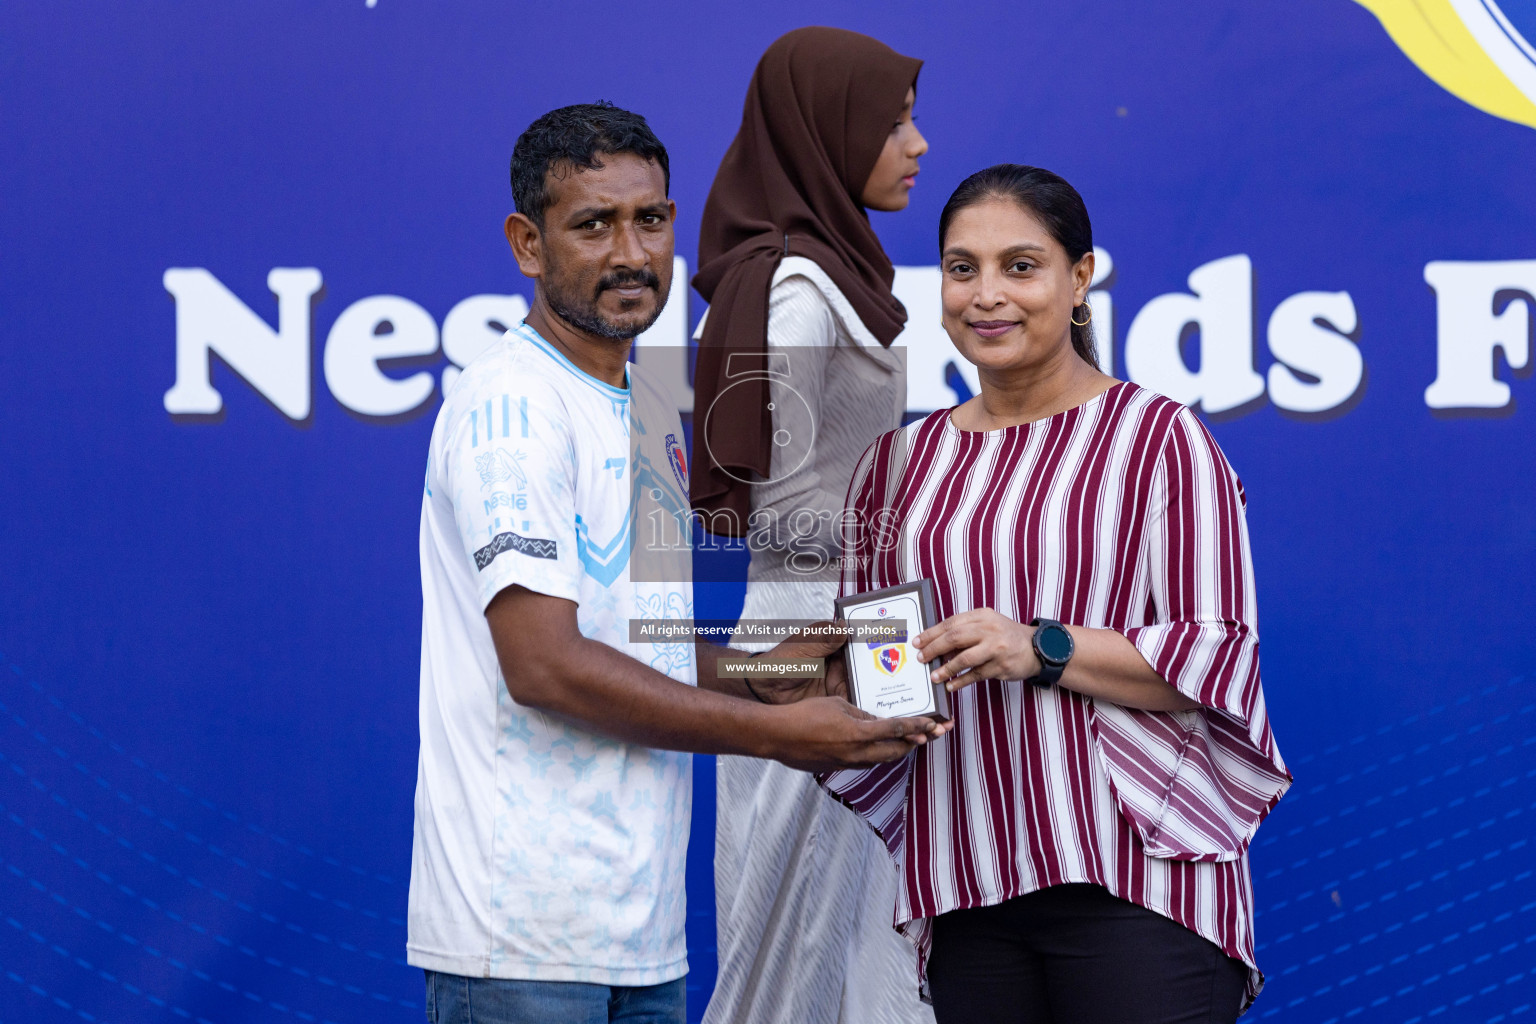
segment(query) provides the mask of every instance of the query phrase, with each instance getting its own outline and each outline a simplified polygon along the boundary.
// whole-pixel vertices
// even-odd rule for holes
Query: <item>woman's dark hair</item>
[[[1050,171],[1026,165],[1005,163],[992,166],[968,176],[953,192],[942,211],[939,223],[939,238],[941,255],[950,225],[955,215],[965,208],[993,199],[1010,200],[1027,209],[1043,224],[1074,264],[1093,249],[1091,222],[1081,195],[1064,179]],[[1073,348],[1084,361],[1099,370],[1091,323],[1082,326],[1074,321],[1079,318],[1074,308],[1071,335]]]
[[[602,167],[601,155],[628,153],[659,163],[668,190],[670,182],[668,153],[642,116],[604,101],[591,104],[579,104],[551,110],[532,123],[516,141],[512,155],[510,176],[515,208],[542,228],[544,214],[551,202],[546,177],[551,168],[565,163],[577,168],[592,169]]]

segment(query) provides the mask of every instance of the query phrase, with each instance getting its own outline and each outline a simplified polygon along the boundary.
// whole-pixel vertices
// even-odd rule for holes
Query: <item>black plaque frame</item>
[[[839,598],[834,601],[834,613],[839,620],[847,620],[847,607],[886,601],[903,596],[915,596],[922,619],[920,623],[908,625],[908,642],[938,621],[932,581],[926,578],[917,581]],[[932,683],[934,710],[922,715],[944,723],[951,718],[950,694],[943,684]],[[851,703],[862,708],[855,665],[854,642],[850,641],[844,650],[845,662]],[[938,666],[935,662],[927,667],[929,671]]]

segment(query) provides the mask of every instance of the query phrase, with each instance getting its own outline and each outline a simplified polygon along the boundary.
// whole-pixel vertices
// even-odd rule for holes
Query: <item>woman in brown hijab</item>
[[[867,36],[831,28],[803,28],[783,36],[766,50],[749,85],[741,128],[722,162],[704,210],[696,288],[712,304],[704,322],[696,374],[692,498],[712,532],[747,537],[752,553],[742,620],[829,618],[837,588],[838,522],[855,464],[876,436],[899,425],[906,398],[904,362],[890,346],[905,325],[906,312],[891,290],[894,272],[865,211],[905,209],[926,144],[911,117],[920,63]],[[706,1024],[900,1024],[933,1020],[915,993],[915,952],[892,928],[897,876],[882,844],[852,812],[823,794],[808,775],[751,757],[718,759],[716,870],[719,973]]]

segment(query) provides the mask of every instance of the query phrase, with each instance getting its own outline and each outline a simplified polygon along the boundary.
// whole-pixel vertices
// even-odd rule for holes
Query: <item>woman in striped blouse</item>
[[[876,827],[901,871],[895,922],[918,945],[920,977],[940,1021],[1099,1022],[1231,1021],[1252,1002],[1263,981],[1255,965],[1248,843],[1291,781],[1270,731],[1259,679],[1255,603],[1241,483],[1200,421],[1186,407],[1097,370],[1086,295],[1093,272],[1092,229],[1080,195],[1060,177],[1037,168],[1000,164],[962,182],[940,216],[943,324],[960,353],[979,368],[979,396],[883,436],[865,453],[851,484],[843,589],[848,594],[931,577],[942,621],[914,639],[921,656],[952,692],[954,731],[899,764],[830,774],[823,783]]]

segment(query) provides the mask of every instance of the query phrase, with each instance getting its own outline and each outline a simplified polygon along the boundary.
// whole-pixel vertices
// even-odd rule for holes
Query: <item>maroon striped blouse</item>
[[[1187,408],[1128,382],[1079,407],[1035,423],[987,432],[961,432],[943,410],[880,438],[865,454],[851,482],[842,592],[849,594],[928,577],[934,580],[940,616],[986,606],[1022,622],[1038,615],[1124,633],[1160,675],[1204,708],[1182,712],[1145,712],[1015,680],[984,680],[953,695],[954,731],[898,764],[832,773],[822,783],[869,821],[884,839],[902,875],[894,922],[918,944],[920,976],[926,969],[930,918],[948,910],[995,904],[1051,885],[1090,882],[1186,926],[1251,966],[1246,1008],[1264,982],[1255,965],[1247,843],[1291,782],[1268,724],[1259,673],[1255,602],[1241,484],[1204,426]]]

